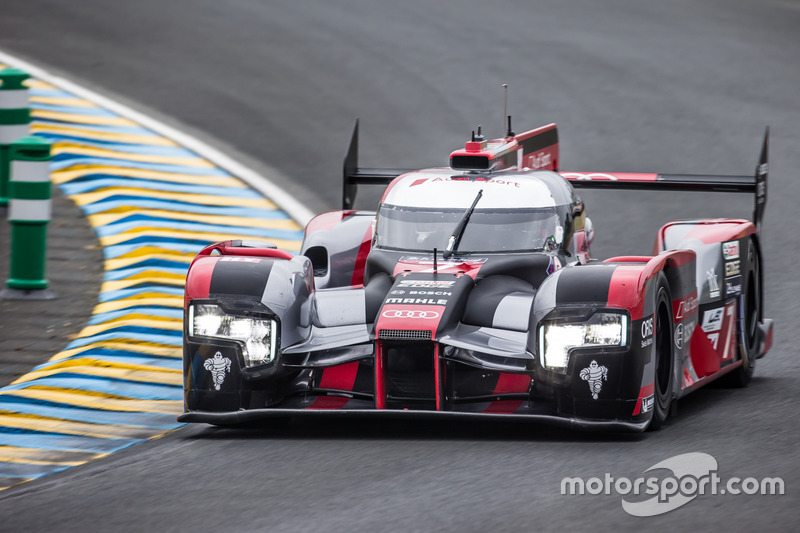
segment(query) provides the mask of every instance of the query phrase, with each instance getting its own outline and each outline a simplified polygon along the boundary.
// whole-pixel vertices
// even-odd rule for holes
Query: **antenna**
[[[503,121],[503,125],[501,130],[502,132],[504,128],[505,130],[505,125],[507,114],[507,103],[508,89],[508,85],[504,83],[502,86],[504,90],[504,100]],[[510,126],[509,129],[510,131]]]

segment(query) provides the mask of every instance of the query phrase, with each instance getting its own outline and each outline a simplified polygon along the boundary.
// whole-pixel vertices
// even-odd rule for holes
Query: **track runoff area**
[[[182,412],[182,313],[185,276],[194,254],[210,243],[231,239],[266,239],[287,250],[299,250],[309,213],[266,180],[198,140],[106,98],[0,52],[0,68],[19,67],[36,77],[28,80],[31,114],[30,134],[52,141],[51,181],[80,207],[97,233],[104,255],[104,281],[90,321],[71,343],[45,363],[0,390],[0,490],[75,466],[162,435],[180,426],[175,417]],[[56,300],[53,305],[70,305]]]

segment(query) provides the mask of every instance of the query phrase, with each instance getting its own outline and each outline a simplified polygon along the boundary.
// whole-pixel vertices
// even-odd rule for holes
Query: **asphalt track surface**
[[[769,201],[764,229],[767,315],[776,319],[775,346],[758,364],[752,385],[745,390],[710,389],[700,391],[679,402],[679,416],[660,432],[634,436],[575,434],[535,425],[374,421],[296,421],[286,428],[247,432],[188,426],[163,438],[0,494],[2,528],[9,531],[160,530],[390,531],[564,529],[600,531],[649,529],[792,530],[797,527],[800,476],[798,354],[792,335],[798,325],[796,201],[800,198],[800,128],[800,5],[775,1],[567,2],[335,2],[179,1],[118,3],[5,0],[0,9],[0,48],[60,71],[74,79],[187,126],[260,167],[314,210],[339,207],[341,158],[354,116],[362,117],[362,165],[411,167],[442,164],[479,123],[490,136],[500,132],[503,82],[510,85],[509,106],[518,132],[553,120],[559,123],[564,170],[747,173],[754,168],[764,126],[771,125]],[[717,458],[720,477],[783,477],[785,496],[706,495],[657,518],[633,518],[622,511],[619,495],[561,496],[563,477],[641,477],[647,468],[676,454],[703,451]],[[658,226],[671,219],[698,216],[748,216],[752,200],[743,196],[592,192],[583,194],[597,230],[595,256],[649,253]]]

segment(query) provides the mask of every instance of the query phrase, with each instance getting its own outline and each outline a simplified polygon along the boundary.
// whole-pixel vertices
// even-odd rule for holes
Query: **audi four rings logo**
[[[421,310],[387,310],[382,313],[382,316],[386,318],[396,318],[419,319],[435,319],[440,316],[438,312]]]

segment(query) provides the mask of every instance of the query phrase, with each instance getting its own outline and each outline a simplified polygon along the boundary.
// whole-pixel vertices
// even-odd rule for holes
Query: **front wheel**
[[[659,273],[657,280],[655,303],[654,339],[655,363],[653,414],[647,430],[656,430],[660,429],[668,417],[672,400],[672,395],[674,377],[673,366],[673,324],[671,299],[666,279],[663,273]]]

